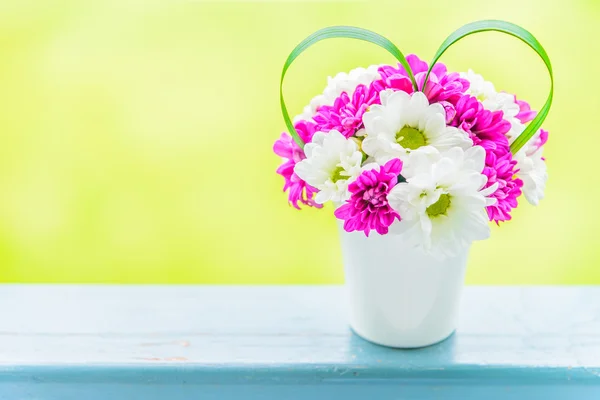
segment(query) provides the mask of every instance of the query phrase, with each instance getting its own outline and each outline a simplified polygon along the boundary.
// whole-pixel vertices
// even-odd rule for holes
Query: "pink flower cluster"
[[[498,187],[490,196],[497,201],[487,208],[489,220],[497,222],[511,220],[511,210],[517,206],[517,199],[522,193],[523,181],[517,178],[517,162],[512,155],[507,134],[511,128],[511,123],[505,119],[502,111],[488,111],[477,98],[467,94],[470,83],[459,74],[448,72],[444,64],[439,63],[434,66],[423,91],[430,103],[439,103],[446,111],[446,125],[459,128],[468,133],[474,144],[483,147],[486,152],[485,167],[482,173],[489,179],[485,187]],[[329,132],[335,129],[347,138],[354,137],[364,127],[362,117],[371,105],[380,104],[380,93],[384,90],[403,91],[410,94],[415,90],[406,71],[401,64],[397,66],[382,66],[378,69],[379,77],[367,85],[360,83],[352,93],[343,92],[330,104],[320,105],[311,119],[298,121],[294,127],[305,143],[309,143],[315,132]],[[400,220],[400,215],[389,207],[386,196],[390,189],[396,184],[402,168],[402,162],[397,158],[377,168],[364,171],[347,187],[351,197],[335,211],[335,215],[344,221],[346,231],[360,230],[368,234],[373,230],[381,234],[387,233],[390,225],[396,220]],[[285,160],[276,171],[285,179],[284,190],[288,192],[289,203],[296,208],[300,208],[299,204],[314,207],[322,207],[313,200],[318,189],[307,184],[294,173],[295,164],[306,158],[303,150],[284,132],[274,145],[274,152]],[[420,90],[423,86],[429,64],[410,54],[407,58]],[[531,121],[536,114],[527,103],[515,98],[520,110],[516,117],[523,123]],[[543,129],[531,147],[533,152],[546,143],[548,135]]]
[[[396,220],[400,220],[400,215],[390,207],[387,198],[389,191],[397,184],[402,168],[402,162],[398,159],[394,159],[379,167],[363,171],[354,182],[349,185],[349,190],[352,195],[347,202],[335,210],[335,216],[344,221],[344,229],[349,232],[356,231],[364,231],[367,237],[372,229],[382,235],[388,233],[389,226]]]
[[[285,181],[283,190],[288,192],[288,200],[291,205],[300,210],[299,202],[305,205],[320,208],[323,206],[315,203],[314,198],[317,190],[306,183],[295,174],[294,169],[297,163],[306,158],[304,152],[292,138],[288,133],[282,133],[280,137],[274,144],[273,149],[274,153],[283,158],[284,162],[279,167],[276,172],[283,177]],[[315,124],[307,121],[298,121],[294,127],[302,140],[306,143],[311,141],[315,131]]]
[[[462,79],[458,73],[448,73],[445,65],[441,63],[437,63],[432,69],[426,86],[424,92],[431,103],[442,103],[446,102],[452,104],[456,103],[469,87],[469,83],[466,79]],[[380,67],[379,71],[382,78],[382,85],[380,89],[388,89],[401,90],[411,94],[414,90],[408,74],[402,65],[398,63],[398,68],[387,66]],[[415,55],[409,55],[407,59],[419,88],[422,88],[428,68],[428,64],[420,59]]]
[[[332,130],[336,130],[343,134],[347,138],[352,136],[363,126],[362,117],[370,105],[380,103],[379,95],[380,91],[377,86],[372,84],[368,87],[362,84],[357,86],[351,99],[345,91],[337,98],[332,106],[324,105],[319,108],[313,119],[316,123],[316,131],[328,132]]]

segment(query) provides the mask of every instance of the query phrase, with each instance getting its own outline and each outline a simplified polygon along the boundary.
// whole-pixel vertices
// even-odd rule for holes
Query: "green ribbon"
[[[285,103],[283,93],[283,83],[286,72],[296,58],[309,47],[318,42],[326,39],[337,38],[348,38],[360,40],[375,44],[385,49],[397,59],[403,66],[408,73],[414,89],[417,90],[417,84],[410,66],[402,52],[388,39],[374,32],[362,28],[346,26],[334,26],[321,29],[310,35],[297,45],[287,58],[282,71],[280,83],[280,101],[283,117],[287,127],[291,135],[298,145],[303,149],[304,143],[297,133],[290,118]]]
[[[546,52],[540,43],[530,32],[519,26],[505,21],[493,20],[484,20],[467,24],[452,33],[441,45],[435,54],[425,78],[421,90],[424,88],[433,67],[438,60],[448,48],[461,39],[475,33],[490,31],[495,31],[505,33],[515,37],[526,43],[530,47],[541,57],[548,70],[550,77],[550,91],[545,103],[534,119],[530,122],[521,134],[510,147],[513,154],[517,153],[538,130],[549,113],[553,97],[553,76],[551,63]],[[415,90],[419,90],[412,71],[404,55],[391,41],[376,33],[361,28],[345,26],[335,26],[322,29],[305,38],[302,42],[295,47],[288,57],[283,67],[280,84],[280,100],[283,117],[287,127],[293,138],[300,147],[304,148],[304,143],[297,133],[289,116],[283,95],[283,80],[288,69],[295,59],[310,46],[324,39],[337,38],[348,38],[366,41],[377,45],[385,49],[401,63],[407,72]]]
[[[512,153],[515,154],[528,142],[539,129],[549,113],[553,98],[553,75],[551,63],[546,52],[540,43],[530,32],[519,26],[509,22],[497,20],[483,20],[470,23],[458,29],[446,38],[435,54],[431,63],[423,84],[424,88],[432,68],[445,51],[456,42],[465,37],[475,33],[490,31],[495,31],[505,33],[517,38],[524,42],[538,54],[546,66],[550,77],[550,90],[546,102],[536,116],[527,126],[518,138],[514,141],[510,147]]]

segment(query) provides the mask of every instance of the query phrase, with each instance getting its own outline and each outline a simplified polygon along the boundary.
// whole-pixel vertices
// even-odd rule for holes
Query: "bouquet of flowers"
[[[282,133],[272,150],[284,160],[276,172],[284,178],[289,203],[297,209],[302,205],[319,208],[329,200],[334,204],[337,219],[342,220],[344,231],[401,235],[404,241],[429,253],[450,256],[470,245],[472,241],[486,239],[490,234],[489,222],[509,221],[521,195],[534,206],[544,197],[547,174],[543,150],[549,134],[540,127],[550,107],[552,92],[540,114],[515,95],[498,91],[494,85],[475,72],[451,72],[437,60],[452,43],[469,34],[485,30],[496,30],[516,36],[532,47],[547,62],[547,56],[535,38],[521,27],[500,21],[481,21],[462,28],[448,38],[429,65],[415,55],[404,56],[391,42],[375,33],[357,28],[343,27],[326,28],[308,38],[290,55],[283,74],[298,54],[311,44],[324,38],[345,37],[370,41],[387,49],[400,61],[397,65],[374,65],[331,76],[323,92],[312,99],[301,114],[290,120],[282,97],[282,108],[290,134]],[[485,29],[475,25],[485,23]]]

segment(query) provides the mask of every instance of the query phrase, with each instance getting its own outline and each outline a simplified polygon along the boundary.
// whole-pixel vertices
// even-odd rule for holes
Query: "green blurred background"
[[[331,209],[297,211],[287,205],[281,178],[274,173],[279,161],[271,152],[272,143],[284,128],[278,104],[278,79],[285,56],[303,37],[324,26],[342,24],[362,26],[387,36],[404,51],[429,59],[445,36],[460,25],[481,18],[507,19],[531,30],[546,48],[555,67],[556,93],[552,111],[545,125],[551,135],[546,150],[550,177],[545,200],[535,209],[522,200],[512,222],[493,228],[491,239],[473,246],[467,281],[473,284],[600,284],[600,248],[598,240],[600,184],[594,163],[600,143],[599,122],[600,3],[595,0],[560,1],[534,0],[475,1],[313,2],[210,2],[194,0],[27,1],[3,0],[0,7],[0,282],[238,283],[339,283],[343,278],[336,226]],[[442,58],[452,71],[472,68],[494,82],[498,89],[514,92],[539,109],[550,86],[543,65],[536,55],[517,39],[488,32],[467,38]],[[303,55],[290,70],[285,91],[291,111],[296,112],[324,87],[327,76],[359,66],[394,61],[384,50],[356,41],[335,40],[318,44]]]

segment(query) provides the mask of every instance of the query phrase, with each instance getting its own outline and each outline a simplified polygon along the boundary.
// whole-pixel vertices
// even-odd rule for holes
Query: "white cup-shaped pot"
[[[350,324],[355,333],[367,340],[385,346],[400,348],[412,348],[428,346],[446,339],[455,330],[460,299],[463,286],[469,248],[465,250],[455,257],[443,259],[426,254],[421,250],[405,246],[401,237],[392,234],[382,235],[372,232],[368,238],[363,232],[346,233],[340,225],[340,233],[347,292],[349,299],[349,314]]]

